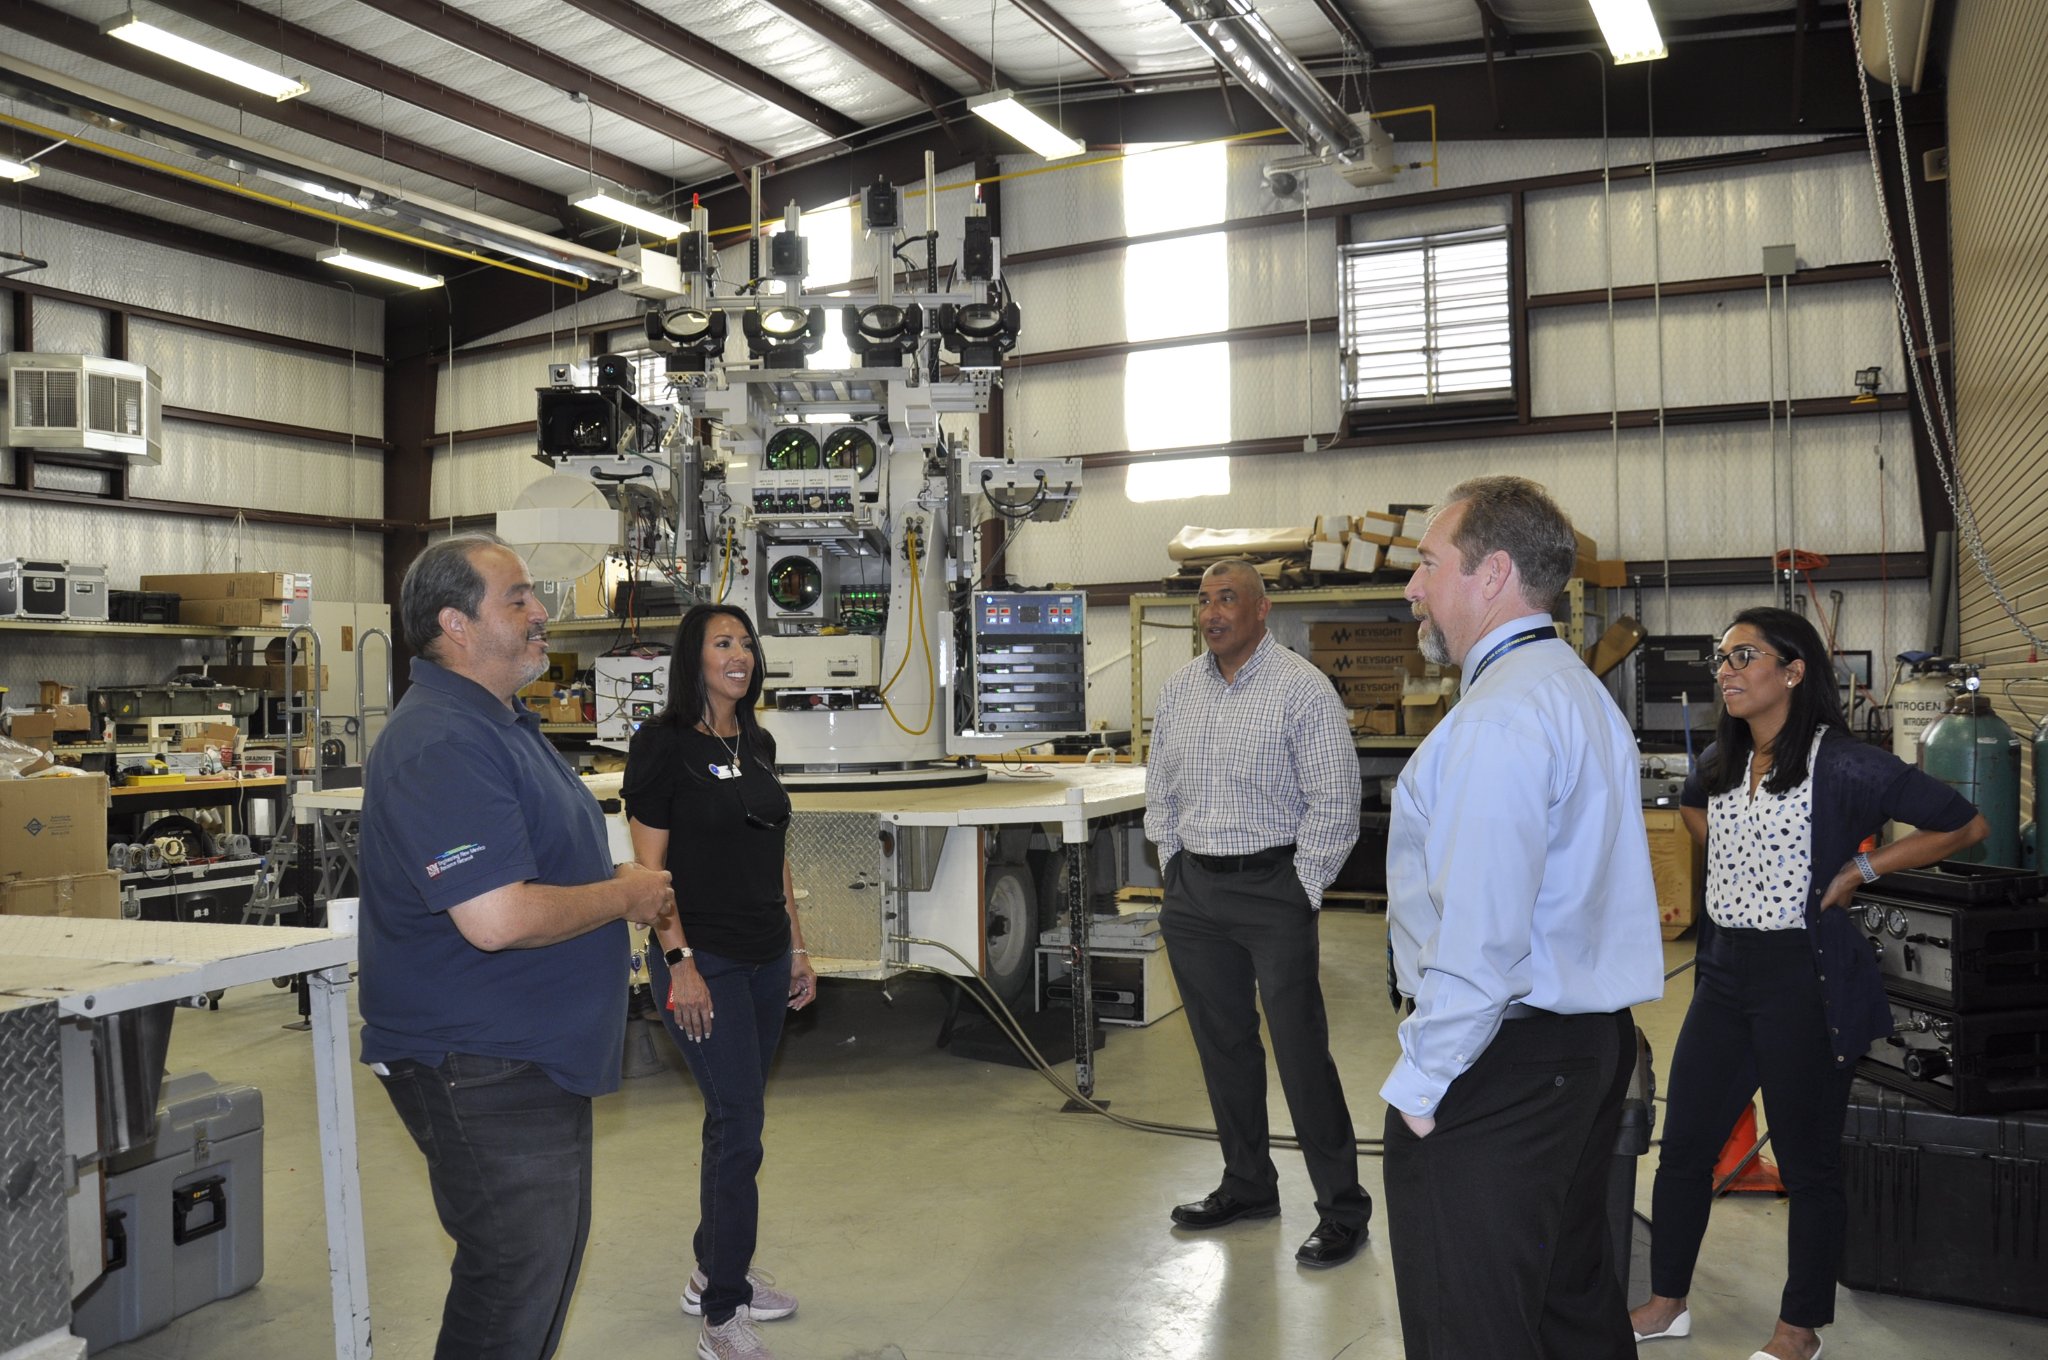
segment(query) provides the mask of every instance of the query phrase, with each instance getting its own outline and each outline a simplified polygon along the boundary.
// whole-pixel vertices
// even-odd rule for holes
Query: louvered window
[[[1344,247],[1341,258],[1341,344],[1345,405],[1351,411],[1512,397],[1513,379],[1507,234],[1501,227]]]

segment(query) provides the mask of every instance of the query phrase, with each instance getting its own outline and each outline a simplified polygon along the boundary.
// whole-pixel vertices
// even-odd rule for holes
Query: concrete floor
[[[1316,1221],[1299,1156],[1280,1154],[1284,1216],[1194,1235],[1168,1229],[1168,1207],[1213,1189],[1220,1164],[1212,1143],[1126,1131],[1096,1117],[1060,1113],[1061,1097],[1031,1070],[965,1060],[932,1047],[945,999],[934,980],[902,979],[888,1005],[873,984],[828,984],[813,1025],[787,1037],[771,1092],[759,1265],[803,1299],[797,1316],[761,1329],[780,1360],[980,1360],[985,1357],[1181,1360],[1311,1357],[1386,1360],[1402,1355],[1383,1223],[1355,1261],[1328,1272],[1297,1269],[1291,1254]],[[111,1360],[309,1360],[333,1355],[310,1059],[288,994],[257,986],[229,993],[218,1013],[179,1013],[170,1067],[258,1085],[265,1097],[267,1271],[256,1289],[200,1309],[152,1336],[101,1353]],[[594,1229],[562,1354],[569,1360],[690,1356],[696,1324],[676,1311],[694,1216],[699,1099],[678,1063],[598,1103]],[[430,1355],[450,1251],[432,1212],[423,1164],[372,1076],[355,1067],[376,1354],[386,1358]],[[1657,1360],[1740,1360],[1767,1339],[1781,1282],[1785,1212],[1779,1200],[1746,1196],[1717,1206],[1694,1292],[1694,1337],[1650,1349]],[[2048,1354],[2048,1321],[1843,1290],[1827,1354],[1869,1360],[1974,1360]],[[1395,1051],[1384,987],[1384,918],[1335,910],[1324,921],[1325,979],[1338,1059],[1362,1137],[1377,1137],[1383,1109],[1375,1093]],[[1097,1092],[1119,1113],[1171,1123],[1207,1124],[1208,1114],[1184,1017],[1176,1014],[1145,1030],[1114,1029],[1097,1058]],[[1639,1011],[1662,1077],[1690,989],[1687,973],[1662,1003]],[[1380,1162],[1365,1159],[1364,1184],[1380,1199]],[[1638,1175],[1639,1207],[1646,1211],[1653,1157]],[[1690,945],[1671,944],[1670,966],[1690,957]],[[1275,1084],[1274,1126],[1288,1126]]]

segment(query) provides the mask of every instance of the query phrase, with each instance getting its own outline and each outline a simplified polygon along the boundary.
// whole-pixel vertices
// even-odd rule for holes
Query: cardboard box
[[[120,875],[114,871],[103,869],[72,875],[27,879],[0,879],[0,914],[102,919],[119,919],[121,915]]]
[[[1392,570],[1411,571],[1421,563],[1420,555],[1415,547],[1398,543],[1386,548],[1384,554],[1384,566]]]
[[[549,668],[542,679],[558,686],[567,686],[575,683],[581,669],[579,655],[574,652],[552,652],[548,653]]]
[[[1313,651],[1334,652],[1356,649],[1384,650],[1390,649],[1412,650],[1416,645],[1419,633],[1419,621],[1394,619],[1372,620],[1347,619],[1310,622],[1308,643]]]
[[[1393,736],[1399,733],[1399,708],[1392,706],[1376,706],[1369,708],[1355,708],[1350,711],[1350,726],[1355,735]]]
[[[1315,571],[1333,572],[1344,569],[1345,547],[1342,543],[1316,539],[1309,544],[1309,570]]]
[[[542,715],[545,721],[553,723],[580,723],[584,721],[582,696],[561,691],[553,696],[547,712]]]
[[[1383,672],[1395,675],[1421,675],[1426,664],[1419,652],[1410,647],[1362,647],[1342,650],[1317,648],[1310,651],[1309,658],[1315,668],[1330,676],[1346,676]]]
[[[1393,705],[1400,702],[1405,674],[1396,672],[1374,672],[1344,676],[1330,676],[1331,682],[1343,703],[1350,708],[1368,708]]]
[[[521,688],[517,693],[519,698],[539,710],[551,702],[556,688],[555,683],[551,680],[543,678]]]
[[[1411,542],[1419,541],[1425,535],[1429,523],[1435,512],[1433,508],[1428,509],[1411,509],[1404,512],[1399,536]]]
[[[1344,570],[1359,574],[1371,574],[1380,568],[1382,549],[1380,544],[1358,536],[1353,536],[1344,545]]]
[[[240,727],[234,723],[206,723],[195,728],[191,727],[185,728],[179,749],[186,752],[203,751],[210,745],[224,751],[231,750],[241,737]]]
[[[246,600],[283,601],[297,597],[302,587],[310,595],[310,575],[282,572],[231,572],[221,573],[144,575],[140,577],[140,590],[174,593],[185,599],[204,600]]]
[[[55,715],[50,712],[19,712],[12,715],[8,724],[8,736],[19,744],[34,746],[46,751],[50,748],[55,732]]]
[[[89,873],[106,868],[109,785],[104,776],[48,776],[28,779],[0,780],[0,882],[10,877],[43,878]]]
[[[1587,559],[1582,557],[1575,560],[1574,575],[1594,586],[1601,588],[1621,588],[1628,584],[1628,562],[1618,559]]]
[[[281,601],[253,599],[180,599],[179,622],[183,624],[222,627],[284,627],[287,621],[287,604]]]
[[[67,733],[91,730],[92,726],[89,709],[85,704],[63,703],[51,709],[54,731]]]
[[[1419,737],[1426,735],[1447,716],[1451,705],[1449,697],[1442,693],[1404,693],[1400,701],[1401,725],[1403,735]]]

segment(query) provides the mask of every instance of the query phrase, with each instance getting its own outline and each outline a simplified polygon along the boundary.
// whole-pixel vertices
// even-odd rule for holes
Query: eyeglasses
[[[1718,651],[1708,655],[1705,664],[1711,673],[1717,673],[1726,665],[1739,672],[1746,669],[1757,657],[1770,657],[1784,663],[1790,659],[1751,645],[1742,645],[1725,652]]]

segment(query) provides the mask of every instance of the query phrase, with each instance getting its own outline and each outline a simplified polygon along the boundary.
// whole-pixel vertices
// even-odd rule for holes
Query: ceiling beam
[[[1376,56],[1373,45],[1354,15],[1346,8],[1342,0],[1314,0],[1315,5],[1333,29],[1348,43],[1355,48],[1368,65],[1375,64]]]
[[[303,99],[278,102],[260,98],[238,97],[223,82],[124,43],[106,41],[96,26],[30,0],[0,0],[0,24],[99,62],[252,114],[262,119],[481,193],[559,221],[568,220],[566,200],[544,188],[319,107]]]
[[[959,99],[957,93],[815,0],[764,0],[768,5],[850,56],[863,67],[925,104],[934,113]]]
[[[839,140],[861,132],[862,125],[737,57],[697,37],[665,17],[630,0],[566,0],[573,7],[711,77],[750,94]]]
[[[324,268],[309,258],[270,249],[161,219],[150,214],[66,195],[32,181],[9,187],[8,198],[19,196],[19,208],[27,212],[192,254],[337,288],[343,284],[333,270]],[[24,280],[0,280],[0,291]]]
[[[866,0],[870,5],[879,10],[898,26],[916,38],[926,47],[966,74],[985,90],[1001,87],[1015,87],[1016,81],[993,66],[992,59],[985,60],[901,0]]]
[[[320,219],[99,154],[85,146],[69,143],[52,148],[37,159],[45,168],[85,178],[141,196],[186,207],[271,232],[295,237],[324,247],[336,244],[336,225]],[[358,246],[371,238],[360,233],[348,232]]]
[[[1135,77],[1112,56],[1044,0],[1010,0],[1011,4],[1029,16],[1108,81],[1127,91],[1135,89]]]
[[[1488,0],[1473,0],[1481,20],[1483,33],[1487,36],[1489,43],[1498,42],[1502,56],[1513,57],[1517,55],[1515,35],[1493,8]]]
[[[631,89],[460,10],[419,0],[358,0],[368,6],[526,76],[556,87],[568,94],[582,93],[595,105],[721,161],[738,175],[748,166],[771,161],[767,153],[675,111],[662,101]]]
[[[276,15],[244,0],[160,0],[160,5],[375,91],[573,168],[596,173],[627,188],[651,194],[665,194],[671,186],[667,176],[606,152],[594,151],[584,142],[496,108],[492,103],[386,63],[345,44],[279,19]]]

